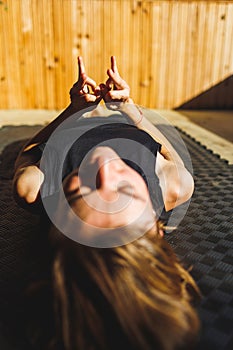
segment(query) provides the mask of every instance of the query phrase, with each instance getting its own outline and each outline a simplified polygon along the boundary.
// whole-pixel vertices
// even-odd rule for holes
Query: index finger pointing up
[[[79,78],[78,76],[79,80],[81,78],[84,73],[85,75],[85,68],[82,57],[80,56],[78,56],[78,62],[79,74]]]
[[[111,56],[111,69],[114,71],[112,72],[118,73],[118,70],[115,56]]]

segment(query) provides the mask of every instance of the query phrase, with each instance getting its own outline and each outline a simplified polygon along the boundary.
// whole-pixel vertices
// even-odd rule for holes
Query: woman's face
[[[112,228],[123,227],[135,221],[140,217],[140,226],[147,225],[153,223],[155,219],[152,205],[147,187],[143,179],[135,170],[130,167],[109,147],[98,147],[87,155],[81,164],[79,169],[77,169],[67,176],[63,182],[64,192],[70,206],[75,213],[81,220],[90,225],[101,228]]]

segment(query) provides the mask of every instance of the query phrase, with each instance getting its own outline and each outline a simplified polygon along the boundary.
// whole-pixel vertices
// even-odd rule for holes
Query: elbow
[[[194,191],[194,181],[192,176],[185,168],[185,174],[182,175],[179,180],[179,184],[176,187],[176,189],[174,195],[176,198],[177,205],[183,204],[184,203],[189,200],[192,196]]]
[[[13,183],[13,196],[16,203],[22,208],[32,213],[33,214],[38,215],[41,211],[42,210],[41,201],[38,195],[36,196],[29,192],[27,193],[22,192],[18,191],[16,183]]]
[[[20,194],[20,198],[27,204],[31,204],[35,203],[35,202],[37,198],[37,194],[33,193],[35,192],[28,190],[30,191],[26,191],[25,193]]]
[[[40,187],[43,182],[44,178],[43,174],[39,171],[38,171],[36,167],[28,167],[24,169],[21,169],[17,172],[16,173],[13,182],[13,191],[14,197],[17,203],[21,206],[25,207],[25,206],[34,204],[37,201],[40,188]]]
[[[37,197],[37,194],[33,193],[33,191],[22,183],[22,180],[21,182],[19,178],[18,180],[14,181],[13,186],[13,195],[15,200],[20,206],[25,207],[25,205],[31,204],[35,202]]]
[[[167,193],[165,206],[166,210],[170,210],[186,202],[191,198],[194,191],[194,181],[192,176],[186,169],[184,174],[177,179],[177,181],[173,181],[170,185],[168,190]]]
[[[191,198],[193,194],[194,190],[194,180],[191,174],[186,170],[186,176],[184,178],[184,184],[182,186],[184,189],[183,197],[186,199],[185,201]]]

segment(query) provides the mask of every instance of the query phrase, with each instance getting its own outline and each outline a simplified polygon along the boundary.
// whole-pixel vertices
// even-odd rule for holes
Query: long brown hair
[[[104,249],[84,246],[70,240],[53,228],[52,237],[55,253],[53,267],[53,283],[56,317],[56,335],[54,339],[54,349],[76,350],[109,349],[113,350],[121,348],[134,349],[157,349],[161,350],[190,349],[194,346],[199,328],[199,321],[193,304],[199,297],[199,290],[189,273],[182,267],[170,246],[160,235],[149,233],[137,240],[121,247]]]

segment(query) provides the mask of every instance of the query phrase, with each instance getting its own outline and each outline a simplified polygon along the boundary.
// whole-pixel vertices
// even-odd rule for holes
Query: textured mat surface
[[[194,170],[195,190],[191,203],[183,221],[179,226],[178,230],[167,237],[168,241],[174,249],[177,255],[189,265],[193,266],[192,274],[200,287],[203,297],[199,312],[202,323],[202,328],[201,337],[198,349],[203,350],[209,349],[216,350],[226,349],[228,350],[233,349],[233,217],[232,213],[233,203],[233,166],[221,159],[210,151],[206,149],[187,135],[180,133],[190,153]]]
[[[188,265],[193,265],[192,274],[200,287],[203,295],[203,299],[199,311],[202,324],[202,329],[197,350],[229,350],[233,348],[233,229],[232,218],[233,196],[232,192],[233,178],[233,167],[210,151],[206,149],[186,134],[180,133],[190,153],[194,170],[195,192],[185,217],[177,230],[166,236],[166,238],[180,258]],[[11,192],[11,182],[14,160],[23,142],[16,142],[5,148],[0,159],[0,215],[1,219],[0,232],[0,316],[13,317],[9,311],[17,300],[18,292],[33,278],[46,270],[43,258],[46,243],[46,239],[38,229],[38,218],[24,211],[15,204]],[[168,137],[173,143],[173,134],[169,127],[166,132]],[[0,350],[8,350],[7,344],[3,346]],[[178,144],[177,149],[183,146]]]

